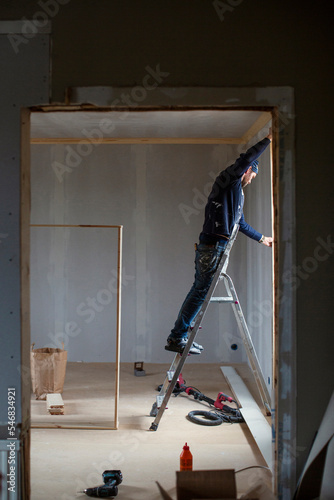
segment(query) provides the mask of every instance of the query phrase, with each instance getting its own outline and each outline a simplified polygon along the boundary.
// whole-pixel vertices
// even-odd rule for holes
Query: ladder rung
[[[157,408],[159,409],[161,407],[164,397],[164,395],[158,395],[156,396]],[[166,408],[167,410],[167,407]]]
[[[234,302],[234,301],[233,297],[211,297],[210,302]]]

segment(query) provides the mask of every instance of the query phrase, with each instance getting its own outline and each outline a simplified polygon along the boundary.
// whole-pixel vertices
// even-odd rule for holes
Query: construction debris
[[[143,370],[144,362],[135,362],[134,365],[134,375],[137,376],[145,376],[146,373],[144,369]]]
[[[51,394],[47,394],[46,400],[47,406],[47,412],[52,415],[63,415],[64,413],[64,403],[61,394],[57,393],[53,393]]]

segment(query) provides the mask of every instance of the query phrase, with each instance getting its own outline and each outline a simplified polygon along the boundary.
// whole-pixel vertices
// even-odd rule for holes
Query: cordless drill
[[[78,493],[84,493],[88,496],[92,497],[109,498],[117,496],[118,492],[117,485],[121,484],[123,478],[121,470],[107,470],[103,472],[102,477],[105,484],[92,488],[88,488],[83,491]]]

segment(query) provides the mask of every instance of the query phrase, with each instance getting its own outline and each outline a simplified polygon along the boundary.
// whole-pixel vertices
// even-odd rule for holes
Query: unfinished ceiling
[[[33,112],[31,116],[31,140],[32,144],[85,142],[116,143],[128,142],[209,143],[245,144],[271,120],[271,113],[253,110],[178,110],[144,111],[77,111],[72,111],[68,108],[65,112],[53,111]]]

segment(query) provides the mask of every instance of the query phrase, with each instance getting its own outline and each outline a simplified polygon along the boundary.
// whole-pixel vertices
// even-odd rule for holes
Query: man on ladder
[[[273,239],[259,233],[246,222],[243,214],[244,196],[243,189],[252,182],[258,172],[258,159],[263,152],[271,142],[272,137],[271,129],[266,137],[239,156],[235,163],[221,172],[214,182],[205,210],[205,218],[203,228],[199,238],[199,242],[196,246],[195,267],[195,281],[180,309],[176,322],[167,340],[166,350],[182,354],[188,340],[188,331],[190,326],[204,302],[219,263],[231,236],[235,224],[239,224],[239,230],[247,236],[271,248]],[[189,354],[200,354],[203,348],[194,341],[189,350]]]

